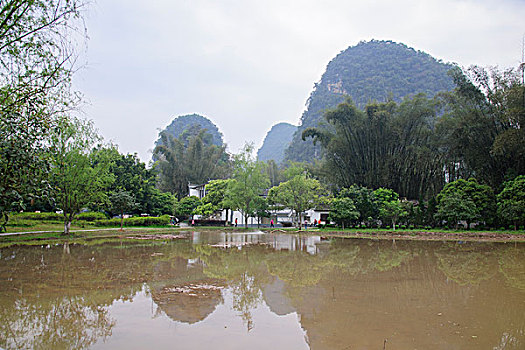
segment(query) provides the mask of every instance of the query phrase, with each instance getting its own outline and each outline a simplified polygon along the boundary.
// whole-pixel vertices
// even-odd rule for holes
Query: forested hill
[[[210,143],[219,146],[223,146],[223,137],[216,125],[207,118],[197,114],[193,114],[189,115],[177,116],[162,132],[166,132],[176,138],[180,138],[182,135],[187,136],[193,136],[199,133],[199,131],[205,129],[207,134],[211,135]],[[160,136],[155,144],[158,145],[160,140]]]
[[[277,163],[283,162],[285,149],[288,147],[297,128],[296,126],[288,123],[278,123],[272,127],[265,137],[262,147],[258,150],[257,157],[259,161],[265,161],[273,159]]]
[[[307,102],[307,109],[301,117],[301,124],[298,128],[290,145],[285,152],[286,160],[305,161],[320,157],[319,149],[313,146],[311,140],[302,141],[301,136],[304,129],[317,126],[322,117],[325,110],[334,108],[349,95],[359,108],[363,108],[369,100],[382,102],[390,97],[399,102],[403,97],[420,93],[426,93],[429,98],[441,91],[454,89],[453,80],[446,74],[453,66],[444,63],[423,52],[415,50],[404,45],[390,41],[381,41],[373,40],[368,42],[362,42],[343,51],[330,61],[319,83],[314,84],[314,88]]]

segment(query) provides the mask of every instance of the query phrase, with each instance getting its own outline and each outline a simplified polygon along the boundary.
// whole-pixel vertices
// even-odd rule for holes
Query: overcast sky
[[[521,0],[358,0],[274,0],[99,0],[90,7],[86,19],[88,32],[87,67],[76,74],[75,85],[84,95],[89,104],[84,108],[85,116],[94,121],[101,134],[118,145],[121,152],[138,154],[143,161],[149,162],[153,145],[160,129],[165,128],[176,116],[194,113],[204,115],[214,122],[223,134],[229,151],[235,153],[247,142],[253,142],[259,149],[268,130],[276,123],[282,121],[298,124],[314,82],[319,81],[329,61],[339,52],[364,40],[376,39],[400,42],[447,62],[456,62],[463,66],[474,64],[505,68],[519,65],[522,54],[522,40],[525,33],[525,1]]]

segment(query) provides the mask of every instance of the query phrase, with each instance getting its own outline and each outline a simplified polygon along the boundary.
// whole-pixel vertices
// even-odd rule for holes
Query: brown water
[[[121,241],[103,244],[5,248],[0,250],[0,348],[61,349],[378,349],[525,349],[525,244],[345,240],[325,241],[318,237],[259,234],[189,233],[187,239],[169,242]]]

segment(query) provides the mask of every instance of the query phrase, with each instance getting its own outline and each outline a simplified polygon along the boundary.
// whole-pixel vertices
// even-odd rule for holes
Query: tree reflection
[[[525,291],[525,249],[517,249],[513,247],[508,248],[500,250],[499,259],[499,271],[503,274],[505,278],[507,283],[511,286],[520,290]]]
[[[246,326],[248,332],[255,327],[252,317],[252,310],[256,308],[262,302],[262,294],[259,286],[255,285],[255,281],[253,277],[251,277],[244,273],[239,280],[234,284],[232,289],[233,295],[233,309],[239,312],[239,314]]]
[[[462,286],[469,285],[477,286],[481,282],[489,279],[497,273],[496,267],[497,265],[496,254],[494,250],[494,246],[470,244],[446,243],[434,253],[438,260],[438,268],[450,279]]]
[[[11,307],[3,307],[0,313],[0,332],[2,336],[2,346],[6,348],[29,349],[86,349],[100,339],[104,339],[111,335],[114,321],[109,318],[106,308],[91,304],[82,297],[65,297],[42,302],[31,302],[25,299],[18,299]]]

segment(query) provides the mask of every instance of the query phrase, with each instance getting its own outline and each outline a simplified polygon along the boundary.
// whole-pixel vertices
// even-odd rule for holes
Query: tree
[[[58,207],[63,211],[64,219],[64,234],[69,235],[72,220],[84,207],[94,203],[102,203],[107,201],[107,189],[114,179],[109,171],[110,159],[97,157],[97,151],[92,150],[95,143],[100,141],[100,137],[96,133],[91,122],[75,119],[62,119],[60,127],[55,130],[51,150],[53,159],[51,175],[51,181]]]
[[[155,164],[155,168],[158,173],[158,181],[159,189],[169,192],[176,195],[180,199],[188,194],[188,183],[202,184],[211,179],[223,177],[227,174],[229,160],[224,146],[217,146],[211,143],[211,135],[204,130],[200,130],[196,133],[183,133],[179,138],[175,138],[166,132],[160,133],[160,141],[154,149],[154,155],[157,160]]]
[[[298,166],[287,169],[286,174],[289,180],[271,188],[268,196],[271,202],[280,204],[285,207],[292,209],[295,213],[297,220],[298,227],[301,227],[302,217],[303,212],[307,210],[312,209],[321,204],[323,199],[327,194],[326,190],[322,187],[319,181],[310,177],[308,173],[302,168]]]
[[[449,224],[453,224],[456,230],[458,227],[458,221],[463,220],[470,222],[479,217],[479,211],[475,206],[474,202],[464,194],[460,193],[459,196],[453,196],[449,195],[443,196],[438,199],[438,205],[436,214],[435,214],[438,219],[445,220]]]
[[[487,185],[479,184],[476,179],[471,179],[467,180],[459,179],[458,180],[448,183],[439,194],[437,197],[437,217],[445,220],[450,223],[455,221],[456,226],[458,220],[465,220],[469,228],[472,221],[479,220],[488,223],[492,223],[495,215],[495,199],[492,189]]]
[[[0,217],[4,229],[8,219],[7,212],[24,209],[27,202],[49,196],[49,188],[47,178],[50,163],[45,151],[48,141],[49,133],[56,125],[56,115],[72,109],[78,103],[78,96],[70,92],[71,76],[75,70],[74,47],[72,36],[81,21],[81,10],[84,5],[82,0],[9,0],[0,2]]]
[[[359,214],[359,219],[361,222],[365,222],[369,224],[373,219],[379,217],[379,209],[372,190],[368,188],[355,185],[353,185],[348,188],[342,188],[337,197],[340,198],[347,198],[351,199],[355,206],[356,210]]]
[[[436,131],[438,135],[440,149],[442,149],[447,161],[447,175],[450,181],[462,178],[476,177],[480,182],[485,183],[496,189],[506,180],[525,173],[525,136],[523,126],[525,122],[525,87],[521,81],[517,70],[510,69],[502,72],[496,69],[488,70],[475,66],[465,71],[458,69],[451,71],[456,85],[455,92],[441,95],[445,112],[437,124]]]
[[[497,196],[498,204],[498,213],[503,220],[513,222],[515,229],[517,229],[519,224],[525,223],[525,175],[520,175],[513,180],[506,182],[504,188]]]
[[[382,103],[369,103],[363,111],[357,108],[353,102],[349,99],[323,114],[328,126],[312,127],[305,129],[302,135],[303,139],[312,137],[314,144],[320,143],[325,153],[324,166],[327,170],[328,179],[340,187],[348,187],[355,185],[373,188],[385,187],[391,188],[405,197],[417,199],[435,194],[442,188],[444,180],[443,161],[438,148],[433,146],[437,142],[433,130],[438,107],[434,100],[427,99],[424,95],[420,94],[399,104],[393,101]]]
[[[394,191],[390,189],[380,188],[374,191],[374,195],[376,199],[378,205],[380,218],[385,221],[391,221],[393,230],[397,229],[396,228],[396,223],[399,219],[401,217],[407,214],[399,199],[399,195]]]
[[[111,203],[112,209],[120,214],[121,221],[120,230],[123,231],[123,225],[124,215],[125,211],[133,209],[136,205],[134,198],[129,192],[120,190],[120,191],[112,193],[109,199]]]
[[[342,226],[342,230],[343,229],[351,223],[356,221],[359,218],[360,214],[357,210],[353,200],[347,197],[342,197],[333,199],[330,206],[330,220],[331,220]]]
[[[264,197],[260,196],[256,198],[255,197],[253,214],[257,219],[257,225],[259,229],[261,223],[261,219],[265,217],[270,217],[269,207],[268,202]]]
[[[230,205],[232,209],[236,209],[240,211],[244,217],[245,227],[247,227],[248,217],[253,216],[255,213],[257,198],[262,195],[269,185],[269,180],[265,170],[264,163],[255,161],[252,155],[254,145],[246,144],[243,149],[239,154],[233,156],[233,162],[234,168],[233,173],[233,177],[229,183],[226,193],[226,202]]]
[[[183,198],[175,204],[175,208],[174,212],[175,216],[181,220],[190,216],[193,216],[195,210],[201,203],[200,199],[195,196],[188,196]]]

